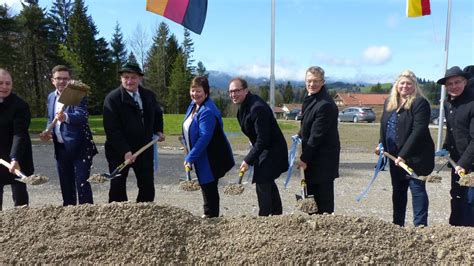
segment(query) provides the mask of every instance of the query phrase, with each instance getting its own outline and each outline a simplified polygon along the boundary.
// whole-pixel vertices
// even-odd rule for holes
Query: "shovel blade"
[[[299,195],[300,194],[295,194],[296,200],[298,201],[304,199],[303,196]]]

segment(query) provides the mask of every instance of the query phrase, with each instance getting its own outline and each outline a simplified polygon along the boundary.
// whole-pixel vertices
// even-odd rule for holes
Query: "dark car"
[[[376,117],[375,113],[372,108],[368,107],[349,107],[340,112],[339,111],[338,121],[341,122],[351,122],[358,123],[356,122],[366,121],[369,123],[375,121]]]
[[[430,123],[437,125],[439,124],[439,119],[440,109],[438,108],[432,108],[431,111],[430,119]],[[447,118],[443,117],[444,119],[444,123],[446,123],[446,119]]]
[[[296,120],[296,118],[301,111],[300,109],[294,109],[289,112],[285,113],[284,116],[286,120]]]

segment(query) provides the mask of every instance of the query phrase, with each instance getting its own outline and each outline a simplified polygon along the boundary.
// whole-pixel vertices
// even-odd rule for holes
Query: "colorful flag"
[[[417,17],[421,16],[430,15],[431,13],[429,0],[407,0],[407,16],[410,17]]]
[[[207,0],[147,0],[146,10],[160,15],[165,17],[173,21],[182,25],[188,29],[198,34],[201,34],[205,21],[207,12]]]

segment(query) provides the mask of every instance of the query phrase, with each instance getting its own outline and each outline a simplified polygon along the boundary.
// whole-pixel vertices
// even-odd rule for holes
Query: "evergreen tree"
[[[73,4],[72,0],[55,0],[49,12],[49,16],[52,20],[52,30],[54,34],[60,43],[67,44],[67,37],[69,33],[69,22],[72,11]]]
[[[8,7],[5,3],[4,5],[0,5],[0,66],[8,68],[12,68],[15,63],[17,57],[16,55],[17,53],[14,47],[18,41],[19,35],[14,18],[10,16]]]
[[[377,83],[377,84],[371,87],[370,92],[373,93],[380,93],[384,92],[380,83]]]
[[[166,100],[168,99],[168,85],[166,81],[167,66],[166,61],[167,63],[166,47],[169,34],[169,29],[167,23],[161,22],[159,26],[153,39],[153,43],[148,53],[147,58],[144,69],[146,75],[144,81],[146,86],[150,89],[155,92],[158,98],[158,101],[160,101],[166,110],[169,104]]]
[[[127,62],[131,63],[138,64],[138,62],[136,58],[134,53],[132,52],[131,51],[127,59]]]
[[[165,78],[167,87],[169,87],[169,85],[171,81],[171,74],[173,69],[173,65],[176,60],[178,54],[182,53],[182,49],[180,48],[177,40],[175,35],[171,34],[166,43],[166,51],[165,70],[166,68]]]
[[[51,65],[55,63],[57,45],[51,37],[50,31],[51,21],[46,18],[45,10],[39,7],[38,0],[29,0],[22,2],[23,8],[19,15],[16,17],[16,21],[21,31],[19,35],[18,49],[19,55],[15,63],[15,67],[14,75],[17,81],[15,86],[18,93],[24,97],[30,104],[32,115],[37,116],[43,115],[45,110],[45,101],[50,85],[49,76]]]
[[[184,36],[182,44],[182,46],[184,57],[186,67],[189,69],[191,73],[194,73],[192,65],[194,61],[193,59],[192,61],[192,54],[194,51],[194,44],[190,36],[190,31],[186,28],[184,28]]]
[[[127,59],[127,53],[125,44],[123,40],[123,34],[122,34],[120,26],[118,22],[116,22],[116,25],[114,29],[114,32],[110,45],[112,49],[111,53],[112,59],[113,68],[115,73],[115,80],[119,81],[119,76],[118,72]]]
[[[264,101],[268,101],[269,99],[269,94],[270,88],[268,82],[267,84],[259,86],[258,89],[258,94]]]
[[[109,86],[113,83],[111,80],[111,57],[107,42],[102,38],[96,40],[95,37],[98,33],[95,25],[91,17],[87,15],[87,8],[84,4],[84,0],[75,0],[72,14],[70,18],[70,36],[67,37],[69,46],[62,49],[63,55],[68,62],[73,68],[76,78],[80,79],[91,87],[89,94],[89,111],[93,114],[101,113],[102,108],[103,98]]]
[[[171,76],[171,81],[169,93],[168,103],[173,103],[168,106],[170,113],[183,113],[185,112],[189,102],[189,83],[186,78],[187,74],[184,55],[179,53],[173,65],[173,70]]]
[[[208,74],[207,70],[204,65],[200,60],[197,65],[196,74],[199,76],[205,76],[207,79],[209,76],[209,72]]]
[[[288,81],[283,91],[283,102],[285,103],[289,103],[293,102],[293,98],[294,96],[293,92],[293,88],[290,82],[291,81]]]

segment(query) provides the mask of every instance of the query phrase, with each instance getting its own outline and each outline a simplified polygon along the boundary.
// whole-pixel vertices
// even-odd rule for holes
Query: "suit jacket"
[[[61,123],[59,131],[60,131],[62,138],[64,142],[64,146],[67,152],[72,158],[77,159],[83,158],[92,160],[93,156],[98,153],[88,123],[87,99],[85,96],[78,106],[67,106],[64,111],[68,117],[68,122]],[[47,127],[54,120],[55,114],[55,107],[56,99],[58,96],[55,90],[48,95],[48,108],[47,112],[48,116],[48,120]],[[57,136],[54,127],[52,131],[53,135],[53,141],[58,144]]]
[[[430,106],[428,101],[423,97],[417,97],[412,104],[409,110],[402,108],[397,114],[396,137],[395,142],[398,150],[398,154],[391,154],[403,158],[410,167],[414,170],[416,174],[425,176],[430,174],[434,168],[434,144],[429,130],[430,114]],[[390,112],[386,111],[386,107],[388,100],[386,100],[384,106],[384,111],[381,120],[380,134],[381,138],[380,140],[385,150],[387,150],[386,135],[387,124],[390,117],[396,110]]]
[[[248,164],[254,166],[254,171],[253,182],[260,183],[264,183],[277,178],[288,169],[288,151],[287,144],[270,107],[260,97],[249,92],[240,106],[238,110],[237,117],[242,131],[250,140],[253,147],[243,160]]]
[[[8,162],[14,157],[19,163],[22,171],[25,175],[29,175],[33,174],[34,170],[31,141],[28,130],[30,123],[31,116],[28,104],[14,93],[12,93],[7,97],[5,98],[3,103],[0,103],[0,158]],[[0,184],[10,184],[16,176],[10,173],[6,167],[0,166]]]
[[[299,135],[302,140],[302,152],[300,159],[308,165],[305,171],[305,178],[308,183],[313,184],[320,184],[325,182],[332,181],[339,176],[339,167],[340,145],[338,130],[338,109],[332,98],[327,92],[324,85],[318,93],[305,97],[302,109],[302,114],[301,127]]]
[[[469,88],[466,86],[463,93],[458,98],[445,100],[445,113],[447,125],[447,133],[443,147],[449,151],[451,158],[467,171],[474,171],[474,99],[474,93],[473,88]]]
[[[194,164],[194,167],[199,180],[200,184],[206,184],[224,176],[235,164],[231,147],[223,131],[223,123],[220,112],[212,100],[208,97],[203,103],[193,118],[189,128],[188,135],[190,150],[184,161],[186,161]],[[192,102],[189,106],[185,116],[185,120],[190,116],[196,103]]]
[[[130,151],[133,153],[152,140],[153,134],[159,132],[163,132],[163,114],[156,100],[156,96],[152,91],[139,86],[139,93],[142,101],[143,113],[140,109],[138,105],[122,85],[108,94],[104,100],[103,115],[103,123],[106,136],[105,148],[106,156],[109,161],[122,162],[126,152]],[[147,158],[147,160],[153,160],[153,149],[148,149],[138,158]]]

